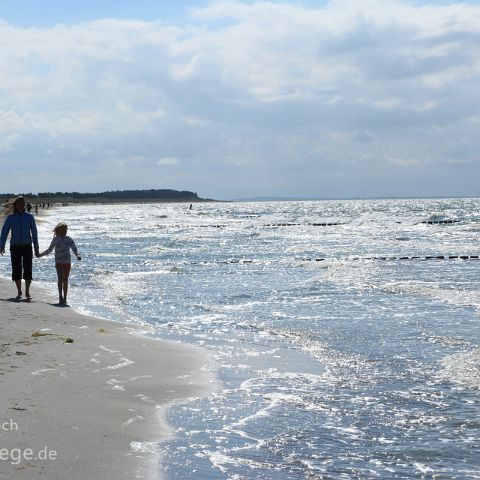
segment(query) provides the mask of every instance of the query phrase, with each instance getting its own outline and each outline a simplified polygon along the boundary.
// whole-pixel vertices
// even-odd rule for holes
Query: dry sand
[[[12,282],[0,279],[0,480],[36,480],[44,478],[50,480],[108,480],[161,479],[161,462],[154,444],[172,434],[164,420],[165,407],[172,403],[204,395],[214,388],[210,360],[202,350],[179,343],[160,341],[135,333],[124,325],[83,316],[66,307],[59,307],[33,284],[32,291],[34,298],[31,302],[15,301],[16,290]]]

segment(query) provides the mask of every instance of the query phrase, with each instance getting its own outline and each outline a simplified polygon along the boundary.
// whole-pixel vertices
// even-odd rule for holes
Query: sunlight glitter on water
[[[113,320],[147,324],[158,337],[192,343],[208,349],[216,360],[222,388],[208,398],[171,408],[168,418],[177,436],[161,447],[169,478],[308,479],[327,478],[480,478],[480,463],[473,447],[480,444],[478,378],[480,261],[426,261],[426,255],[478,255],[480,200],[440,200],[394,200],[212,204],[196,205],[192,212],[183,204],[77,206],[53,210],[46,224],[66,220],[85,258],[73,268],[71,301],[75,307]],[[39,278],[54,282],[52,264],[43,261],[37,268]],[[423,256],[423,260],[366,260],[376,256]],[[422,224],[432,216],[459,220],[452,224]],[[42,231],[42,243],[50,240],[51,232]],[[342,225],[313,226],[328,222]]]

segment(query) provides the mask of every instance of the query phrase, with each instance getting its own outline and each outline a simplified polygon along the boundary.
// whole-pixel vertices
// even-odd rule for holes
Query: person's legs
[[[71,264],[66,264],[56,263],[57,275],[58,283],[59,299],[59,303],[64,304],[67,302],[68,286],[68,280],[71,267]]]
[[[32,270],[33,254],[32,247],[28,246],[23,248],[23,278],[25,279],[25,283],[26,287],[25,288],[26,298],[29,299],[31,298],[30,293],[30,287],[32,280]]]
[[[63,275],[62,268],[62,264],[56,263],[57,279],[57,283],[59,298],[59,303],[62,304],[64,303],[64,298],[62,292],[62,285]]]
[[[15,282],[17,289],[17,299],[20,299],[22,295],[21,284],[21,280],[15,280]]]
[[[20,299],[22,295],[21,285],[22,269],[22,257],[19,248],[15,246],[11,246],[10,251],[11,256],[12,274],[12,279],[15,283],[17,288],[17,299]]]
[[[26,297],[28,300],[31,299],[30,291],[31,280],[25,280],[25,289]]]
[[[64,264],[63,267],[63,275],[62,279],[63,289],[63,294],[64,302],[66,305],[67,301],[68,287],[68,282],[71,265],[69,264]]]

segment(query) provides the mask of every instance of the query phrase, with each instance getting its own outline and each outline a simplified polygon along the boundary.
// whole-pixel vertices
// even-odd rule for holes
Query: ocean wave
[[[444,358],[441,363],[442,365],[442,369],[439,373],[439,377],[449,381],[451,381],[467,388],[480,389],[480,348],[475,348],[475,349],[450,355]]]

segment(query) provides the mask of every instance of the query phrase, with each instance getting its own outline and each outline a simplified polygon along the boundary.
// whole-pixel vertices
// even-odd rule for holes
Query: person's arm
[[[11,218],[9,214],[6,219],[2,228],[0,239],[0,251],[2,256],[5,250],[5,246],[8,235],[11,228]]]
[[[41,257],[50,254],[53,250],[57,242],[57,237],[54,237],[51,242],[50,247],[49,245],[48,249],[43,252],[38,254],[38,257]]]
[[[77,259],[77,260],[81,260],[81,257],[78,251],[75,243],[73,239],[71,237],[70,240],[70,247],[75,255]]]
[[[39,254],[39,250],[38,235],[36,224],[36,223],[34,218],[32,214],[30,228],[31,228],[32,238],[35,254],[37,255]]]

